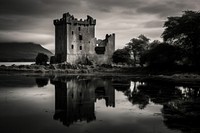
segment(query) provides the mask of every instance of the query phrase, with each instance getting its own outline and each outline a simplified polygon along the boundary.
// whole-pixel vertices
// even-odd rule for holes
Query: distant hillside
[[[35,61],[35,59],[38,53],[43,53],[49,56],[49,57],[53,55],[50,51],[44,48],[39,44],[29,43],[14,43],[16,42],[8,43],[7,42],[5,43],[1,42],[0,45],[0,62],[31,62]]]

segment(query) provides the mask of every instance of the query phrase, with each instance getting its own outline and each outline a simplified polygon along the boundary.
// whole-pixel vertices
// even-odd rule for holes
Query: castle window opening
[[[73,30],[72,32],[72,36],[74,34]]]
[[[78,31],[82,30],[81,29],[81,27],[78,27]]]
[[[95,50],[96,54],[102,54],[100,55],[105,54],[105,47],[95,47]]]
[[[75,48],[74,47],[74,45],[71,45],[71,49]]]
[[[79,40],[83,40],[83,39],[82,35],[79,35]]]
[[[80,50],[82,50],[82,46],[80,46]]]

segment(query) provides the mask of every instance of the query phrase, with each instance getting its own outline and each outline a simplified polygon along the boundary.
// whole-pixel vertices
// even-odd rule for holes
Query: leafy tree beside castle
[[[137,38],[132,38],[131,41],[126,45],[129,47],[130,51],[131,54],[132,52],[133,56],[133,63],[135,66],[138,62],[139,64],[139,59],[142,54],[148,49],[149,41],[150,39],[143,35],[141,35]]]
[[[124,48],[122,49],[117,49],[113,54],[112,59],[114,63],[124,63],[129,64],[130,62],[130,55],[128,49]]]
[[[35,61],[37,65],[46,65],[49,58],[46,54],[40,53],[39,52],[35,60]]]
[[[154,67],[163,68],[167,68],[175,66],[180,59],[180,55],[181,50],[177,47],[166,43],[160,43],[160,44],[147,51],[141,56],[140,60],[142,64],[146,64],[147,66]]]
[[[200,66],[200,62],[199,58],[200,54],[200,12],[192,11],[185,11],[182,16],[178,17],[168,17],[168,19],[165,23],[164,25],[165,29],[162,35],[163,39],[168,42],[178,46],[184,49],[186,53],[189,60],[190,60],[192,65],[196,66]]]

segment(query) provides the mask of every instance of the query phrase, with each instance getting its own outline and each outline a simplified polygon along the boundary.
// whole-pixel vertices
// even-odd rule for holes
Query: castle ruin
[[[54,20],[55,30],[55,53],[54,62],[56,63],[60,63],[67,62],[73,64],[84,63],[89,61],[93,63],[100,64],[110,64],[112,60],[112,55],[115,49],[115,34],[107,35],[106,36],[104,40],[97,40],[95,37],[95,30],[96,20],[89,16],[87,16],[87,19],[83,20],[81,19],[79,20],[72,15],[68,14],[70,13],[65,13],[61,19],[58,19]]]

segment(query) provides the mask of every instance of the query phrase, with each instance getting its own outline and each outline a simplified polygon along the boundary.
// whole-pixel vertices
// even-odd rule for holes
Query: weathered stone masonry
[[[79,19],[74,18],[74,16],[69,14],[70,13],[65,13],[62,18],[58,20],[58,19],[54,20],[55,30],[55,62],[58,63],[67,62],[72,64],[83,63],[87,61],[92,61],[93,63],[100,64],[107,64],[111,63],[112,59],[112,55],[115,49],[115,34],[108,35],[107,34],[105,39],[103,40],[97,40],[95,37],[95,30],[96,20],[89,16],[87,16],[87,19],[83,20],[82,19],[78,20]]]

